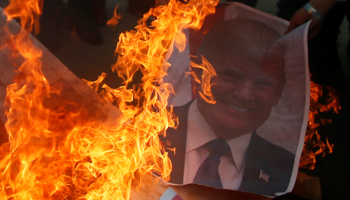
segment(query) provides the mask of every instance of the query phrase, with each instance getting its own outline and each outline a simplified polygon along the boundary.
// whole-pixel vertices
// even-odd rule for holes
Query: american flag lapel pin
[[[269,175],[267,174],[262,170],[260,170],[259,180],[260,179],[262,179],[266,181],[267,183],[269,179]]]

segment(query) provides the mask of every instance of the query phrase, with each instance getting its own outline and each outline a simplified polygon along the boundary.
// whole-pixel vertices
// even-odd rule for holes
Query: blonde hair
[[[286,48],[280,34],[263,23],[255,20],[237,18],[237,19],[222,21],[216,25],[205,35],[199,48],[198,52],[205,55],[221,53],[219,51],[229,51],[241,57],[256,61],[261,61],[267,54],[284,55],[285,50]],[[209,52],[214,51],[216,52]]]

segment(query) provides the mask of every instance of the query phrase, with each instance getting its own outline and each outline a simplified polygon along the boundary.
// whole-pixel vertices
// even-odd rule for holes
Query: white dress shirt
[[[205,120],[198,109],[196,100],[194,100],[190,106],[189,110],[188,119],[186,153],[185,162],[184,179],[184,184],[192,183],[197,171],[200,166],[210,153],[205,144],[210,141],[217,138],[217,137],[209,125]],[[238,190],[242,181],[246,160],[245,154],[249,144],[251,136],[251,132],[236,138],[225,141],[229,144],[231,150],[231,154],[225,154],[220,158],[219,173],[222,184],[224,189]]]

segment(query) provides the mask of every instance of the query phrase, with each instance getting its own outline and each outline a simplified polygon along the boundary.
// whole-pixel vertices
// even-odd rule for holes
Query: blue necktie
[[[219,174],[218,168],[220,163],[220,157],[231,150],[228,144],[225,140],[218,138],[213,140],[212,140],[207,143],[206,144],[210,152],[210,154],[204,161],[200,166],[197,171],[194,179],[193,182],[194,183],[205,185],[217,188],[223,188]]]

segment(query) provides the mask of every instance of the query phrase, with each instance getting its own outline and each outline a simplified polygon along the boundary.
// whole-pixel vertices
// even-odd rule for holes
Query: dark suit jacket
[[[241,186],[238,190],[242,191],[254,193],[271,196],[275,196],[275,192],[283,192],[287,189],[291,175],[294,162],[294,155],[286,150],[269,142],[257,135],[254,130],[247,151],[246,158],[246,164]],[[192,101],[183,106],[174,108],[174,112],[179,118],[179,126],[175,129],[171,128],[167,130],[167,137],[160,139],[167,145],[166,141],[170,142],[170,147],[176,147],[175,155],[173,151],[168,151],[171,160],[173,165],[173,169],[170,182],[172,183],[183,184],[183,179],[186,147],[187,123],[187,119],[189,107]],[[261,178],[260,177],[261,170],[269,176],[268,182]]]

